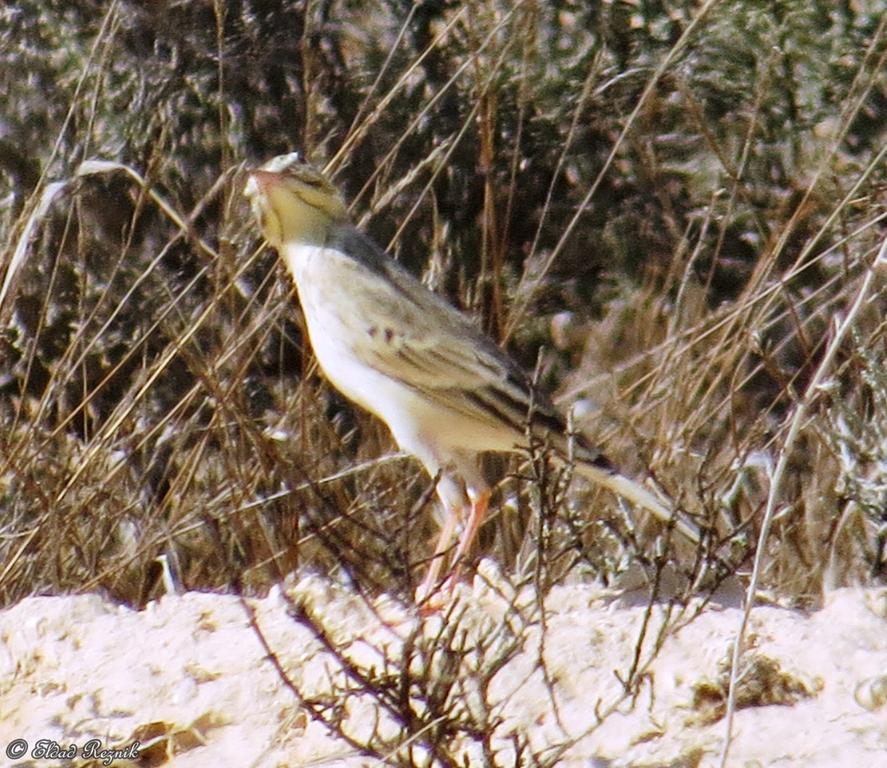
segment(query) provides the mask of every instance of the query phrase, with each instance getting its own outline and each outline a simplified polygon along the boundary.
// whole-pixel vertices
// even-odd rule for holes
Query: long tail
[[[600,456],[591,461],[576,461],[576,471],[596,484],[600,485],[648,511],[669,525],[673,522],[675,529],[692,543],[698,544],[702,537],[700,530],[696,524],[676,510],[671,510],[666,506],[650,491],[638,483],[624,476],[603,457]]]

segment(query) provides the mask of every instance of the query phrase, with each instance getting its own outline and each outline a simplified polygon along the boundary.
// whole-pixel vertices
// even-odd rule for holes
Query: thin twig
[[[809,409],[818,394],[835,356],[868,296],[875,274],[887,265],[887,238],[882,244],[875,262],[867,271],[861,287],[846,317],[838,324],[835,334],[826,351],[824,356],[803,397],[799,402],[790,418],[789,430],[773,475],[768,495],[765,513],[757,545],[753,569],[746,596],[746,603],[739,629],[733,646],[725,722],[725,736],[719,766],[724,768],[729,754],[736,703],[736,690],[743,639],[754,603],[765,554],[765,547],[778,501],[781,482],[791,456],[793,448]]]

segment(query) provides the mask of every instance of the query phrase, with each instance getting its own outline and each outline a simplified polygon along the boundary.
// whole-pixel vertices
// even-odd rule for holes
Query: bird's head
[[[297,152],[276,157],[250,173],[245,189],[264,236],[272,246],[279,249],[287,244],[306,243],[323,243],[331,226],[336,223],[347,220],[347,208],[337,189],[321,172],[302,160]]]

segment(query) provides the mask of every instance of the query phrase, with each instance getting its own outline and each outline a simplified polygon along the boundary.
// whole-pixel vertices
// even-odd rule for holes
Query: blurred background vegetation
[[[187,588],[264,588],[298,568],[321,569],[363,590],[411,590],[433,534],[428,477],[393,451],[387,431],[327,388],[311,362],[288,279],[261,243],[241,194],[244,168],[296,148],[335,174],[362,225],[412,270],[466,311],[550,387],[591,416],[581,423],[634,473],[652,472],[672,497],[726,538],[738,530],[751,547],[791,415],[886,233],[887,19],[879,2],[784,1],[381,2],[11,0],[0,11],[0,601],[5,604],[32,593],[100,589],[137,606],[163,592],[161,559]],[[783,482],[764,583],[796,600],[814,601],[824,587],[883,577],[887,490],[887,420],[882,297],[872,296],[812,406]],[[625,519],[613,499],[594,493],[548,493],[544,478],[511,465],[502,484],[483,548],[507,568],[527,572],[542,561],[555,579],[570,573],[606,580],[646,551],[655,530]]]

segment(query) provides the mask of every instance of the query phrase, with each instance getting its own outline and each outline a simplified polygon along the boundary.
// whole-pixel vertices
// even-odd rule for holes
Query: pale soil
[[[82,745],[94,736],[106,747],[124,747],[139,738],[143,746],[142,766],[163,764],[168,753],[174,766],[376,765],[311,718],[268,659],[242,602],[237,597],[193,593],[165,597],[139,613],[92,596],[31,598],[0,614],[0,751],[16,738]],[[646,609],[645,601],[607,595],[590,586],[557,587],[546,600],[544,623],[529,589],[515,596],[512,588],[486,563],[472,586],[460,590],[465,612],[452,645],[463,641],[474,649],[463,657],[452,691],[465,720],[487,717],[496,765],[514,765],[514,738],[528,742],[523,764],[532,764],[530,753],[566,766],[717,766],[726,730],[720,707],[719,664],[727,654],[741,620],[738,608],[709,605],[697,616],[673,614],[674,624],[646,670],[633,701],[618,680],[628,676]],[[760,606],[752,612],[746,658],[752,662],[741,692],[728,766],[887,766],[887,591],[846,589],[828,595],[823,609],[812,613]],[[342,704],[343,728],[357,740],[386,739],[395,744],[404,731],[398,722],[380,711],[378,697],[366,692],[344,697],[342,665],[320,647],[309,629],[293,617],[280,590],[251,603],[267,641],[301,696],[336,690],[328,702]],[[405,639],[419,622],[411,609],[383,600],[372,611],[362,600],[314,576],[286,589],[324,624],[329,637],[364,674],[396,673],[387,679],[396,688]],[[440,651],[441,616],[432,616],[422,623],[410,668],[438,675],[457,655]],[[450,754],[473,765],[485,764],[480,739],[463,731],[446,743]],[[648,660],[666,612],[661,606],[652,610],[641,657]],[[56,765],[64,761],[34,760],[27,754],[17,762],[0,756],[0,765]]]

